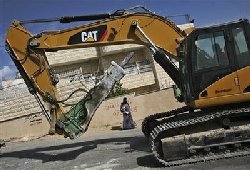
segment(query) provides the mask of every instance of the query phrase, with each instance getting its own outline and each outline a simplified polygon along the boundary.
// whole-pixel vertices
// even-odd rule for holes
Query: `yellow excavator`
[[[175,83],[174,88],[176,99],[181,102],[185,102],[186,106],[165,113],[155,113],[145,118],[142,124],[142,131],[149,140],[155,157],[166,166],[172,166],[233,157],[249,155],[250,129],[249,121],[250,109],[250,80],[248,76],[250,72],[250,26],[247,19],[201,28],[197,28],[188,33],[179,29],[175,23],[164,17],[160,16],[141,6],[133,8],[118,10],[111,14],[99,14],[83,16],[62,17],[57,19],[46,19],[22,21],[13,21],[8,30],[6,41],[6,49],[13,60],[29,89],[30,93],[34,95],[46,117],[55,127],[55,131],[73,139],[86,131],[95,111],[113,87],[124,75],[123,67],[134,54],[129,54],[121,64],[112,63],[104,77],[94,88],[87,92],[86,96],[66,113],[63,110],[56,86],[58,80],[48,62],[46,57],[45,52],[77,48],[131,43],[136,44],[141,44],[149,48],[152,52],[154,60],[162,67]],[[23,26],[27,23],[53,22],[68,23],[78,21],[94,21],[89,24],[57,31],[46,31],[33,35]],[[179,68],[174,64],[173,58],[179,62]],[[49,106],[49,114],[44,106],[44,102]],[[143,9],[138,12],[138,8]]]

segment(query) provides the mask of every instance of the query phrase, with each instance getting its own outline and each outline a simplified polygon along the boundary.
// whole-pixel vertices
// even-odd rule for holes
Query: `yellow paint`
[[[196,108],[203,108],[212,106],[216,106],[223,105],[231,103],[238,103],[245,102],[250,100],[250,93],[246,93],[244,94],[240,94],[228,95],[216,97],[209,98],[196,100],[194,103]]]
[[[244,89],[248,87],[250,84],[250,66],[248,66],[246,67],[241,69],[237,71],[238,77],[239,77],[240,89],[241,93],[243,93]]]
[[[206,107],[215,106],[233,103],[239,103],[243,102],[250,101],[250,93],[243,93],[244,89],[250,85],[249,72],[250,74],[250,66],[248,66],[230,74],[217,81],[211,85],[206,88],[206,89],[202,92],[207,91],[208,95],[207,97],[202,97],[200,92],[199,99],[194,102],[196,108],[202,108]],[[239,81],[239,83],[236,82]]]
[[[235,83],[235,79],[237,79],[237,73],[235,72],[232,73],[220,79],[211,85],[209,86],[205,89],[199,94],[199,99],[213,98],[216,97],[233,94],[238,94],[240,93],[239,88],[239,86]],[[207,91],[208,96],[203,97],[200,95],[205,91]]]

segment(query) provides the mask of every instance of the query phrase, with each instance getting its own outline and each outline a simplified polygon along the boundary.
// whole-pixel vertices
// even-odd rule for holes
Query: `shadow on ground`
[[[58,161],[64,161],[73,160],[79,156],[80,154],[85,153],[98,147],[96,146],[100,144],[104,144],[113,143],[114,145],[129,144],[130,146],[130,152],[139,151],[143,151],[149,154],[151,154],[147,139],[143,136],[137,136],[135,137],[123,137],[117,138],[99,139],[91,141],[87,141],[68,144],[58,145],[54,146],[50,146],[35,148],[25,150],[2,153],[1,157],[4,158],[9,157],[22,159],[24,158],[31,159],[42,160],[43,163],[47,162]],[[153,156],[145,156],[147,157],[142,157],[137,159],[138,164],[141,166],[152,166],[148,161],[152,161],[151,158],[154,159]]]
[[[163,167],[165,166],[158,161],[156,159],[153,154],[150,154],[142,157],[138,157],[137,160],[137,164],[140,166],[154,168],[158,168]]]

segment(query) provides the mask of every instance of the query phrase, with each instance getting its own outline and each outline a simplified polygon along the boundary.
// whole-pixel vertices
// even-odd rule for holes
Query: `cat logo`
[[[106,37],[108,33],[107,25],[101,25],[99,26],[90,28],[81,30],[73,35],[69,37],[68,45],[71,45],[84,43],[103,42]]]
[[[88,32],[82,32],[82,42],[93,42],[97,41],[97,35],[98,31],[90,31]]]

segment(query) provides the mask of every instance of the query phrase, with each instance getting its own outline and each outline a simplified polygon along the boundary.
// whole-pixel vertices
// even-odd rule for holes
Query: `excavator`
[[[141,6],[118,10],[112,13],[77,16],[69,16],[53,19],[44,19],[21,21],[14,20],[8,30],[6,41],[6,49],[26,83],[30,93],[34,95],[38,103],[49,122],[54,126],[56,132],[72,139],[77,137],[86,131],[95,111],[114,86],[124,75],[123,67],[134,54],[129,54],[124,60],[120,66],[113,62],[103,78],[73,107],[68,112],[64,112],[62,105],[63,100],[60,100],[56,86],[58,79],[49,64],[45,54],[47,52],[77,48],[92,47],[121,44],[142,44],[151,50],[153,58],[165,71],[175,83],[174,89],[176,100],[185,103],[185,106],[169,112],[153,113],[142,121],[142,131],[149,140],[150,145],[156,159],[166,166],[174,166],[227,158],[246,156],[250,154],[249,146],[250,142],[250,78],[248,78],[250,71],[250,26],[247,18],[202,28],[196,28],[191,31],[180,30],[174,22]],[[91,21],[90,23],[75,27],[56,31],[44,31],[33,36],[24,26],[31,23],[43,23],[54,22],[67,23],[81,21]],[[179,66],[175,66],[174,60],[178,61]],[[48,106],[46,110],[44,103]]]

